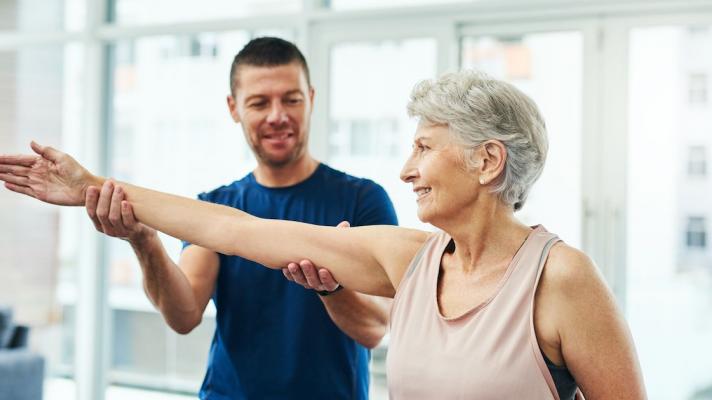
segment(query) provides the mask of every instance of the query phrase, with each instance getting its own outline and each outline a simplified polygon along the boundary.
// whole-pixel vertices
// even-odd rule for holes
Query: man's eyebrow
[[[244,101],[248,102],[255,99],[264,99],[268,97],[267,95],[263,94],[252,94],[254,95],[247,96]],[[303,94],[300,89],[294,89],[287,92],[283,95],[283,97],[297,94],[303,96]]]
[[[246,97],[244,101],[247,102],[254,99],[263,99],[267,96],[260,94],[256,94],[252,95],[251,95],[247,97]]]

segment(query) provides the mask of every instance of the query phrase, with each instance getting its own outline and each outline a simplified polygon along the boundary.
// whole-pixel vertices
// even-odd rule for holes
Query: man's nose
[[[288,121],[288,117],[285,108],[278,102],[276,102],[271,105],[271,108],[269,114],[267,118],[267,122],[271,124],[280,124],[284,123]]]

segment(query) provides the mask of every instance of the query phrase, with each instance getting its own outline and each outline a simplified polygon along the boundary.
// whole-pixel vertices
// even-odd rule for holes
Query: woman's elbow
[[[359,341],[361,345],[369,349],[373,349],[377,347],[381,342],[387,330],[384,326],[383,328],[376,328],[372,329],[370,333],[364,337]]]
[[[177,333],[181,335],[186,335],[193,331],[202,321],[202,316],[197,318],[193,317],[176,321],[166,321],[170,328]]]

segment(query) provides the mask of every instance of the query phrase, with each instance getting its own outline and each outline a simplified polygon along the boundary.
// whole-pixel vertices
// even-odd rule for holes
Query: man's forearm
[[[202,311],[198,305],[193,291],[186,277],[168,255],[157,234],[153,233],[144,238],[131,241],[131,245],[139,261],[143,275],[143,285],[146,295],[162,314],[165,320],[171,328],[180,333],[187,333],[200,323]]]
[[[373,348],[377,346],[385,334],[388,326],[391,300],[386,298],[361,294],[351,290],[344,289],[339,292],[321,298],[329,315],[335,324],[347,335],[367,348]]]

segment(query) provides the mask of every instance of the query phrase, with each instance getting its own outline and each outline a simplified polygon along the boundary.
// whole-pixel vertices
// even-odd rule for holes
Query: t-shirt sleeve
[[[208,193],[200,193],[197,197],[198,200],[212,202]],[[186,250],[184,249],[191,245],[193,244],[191,243],[186,241],[182,241],[182,250]]]
[[[397,217],[392,202],[384,189],[379,185],[374,182],[367,180],[365,185],[360,190],[355,218],[352,226],[381,225],[398,225]]]

